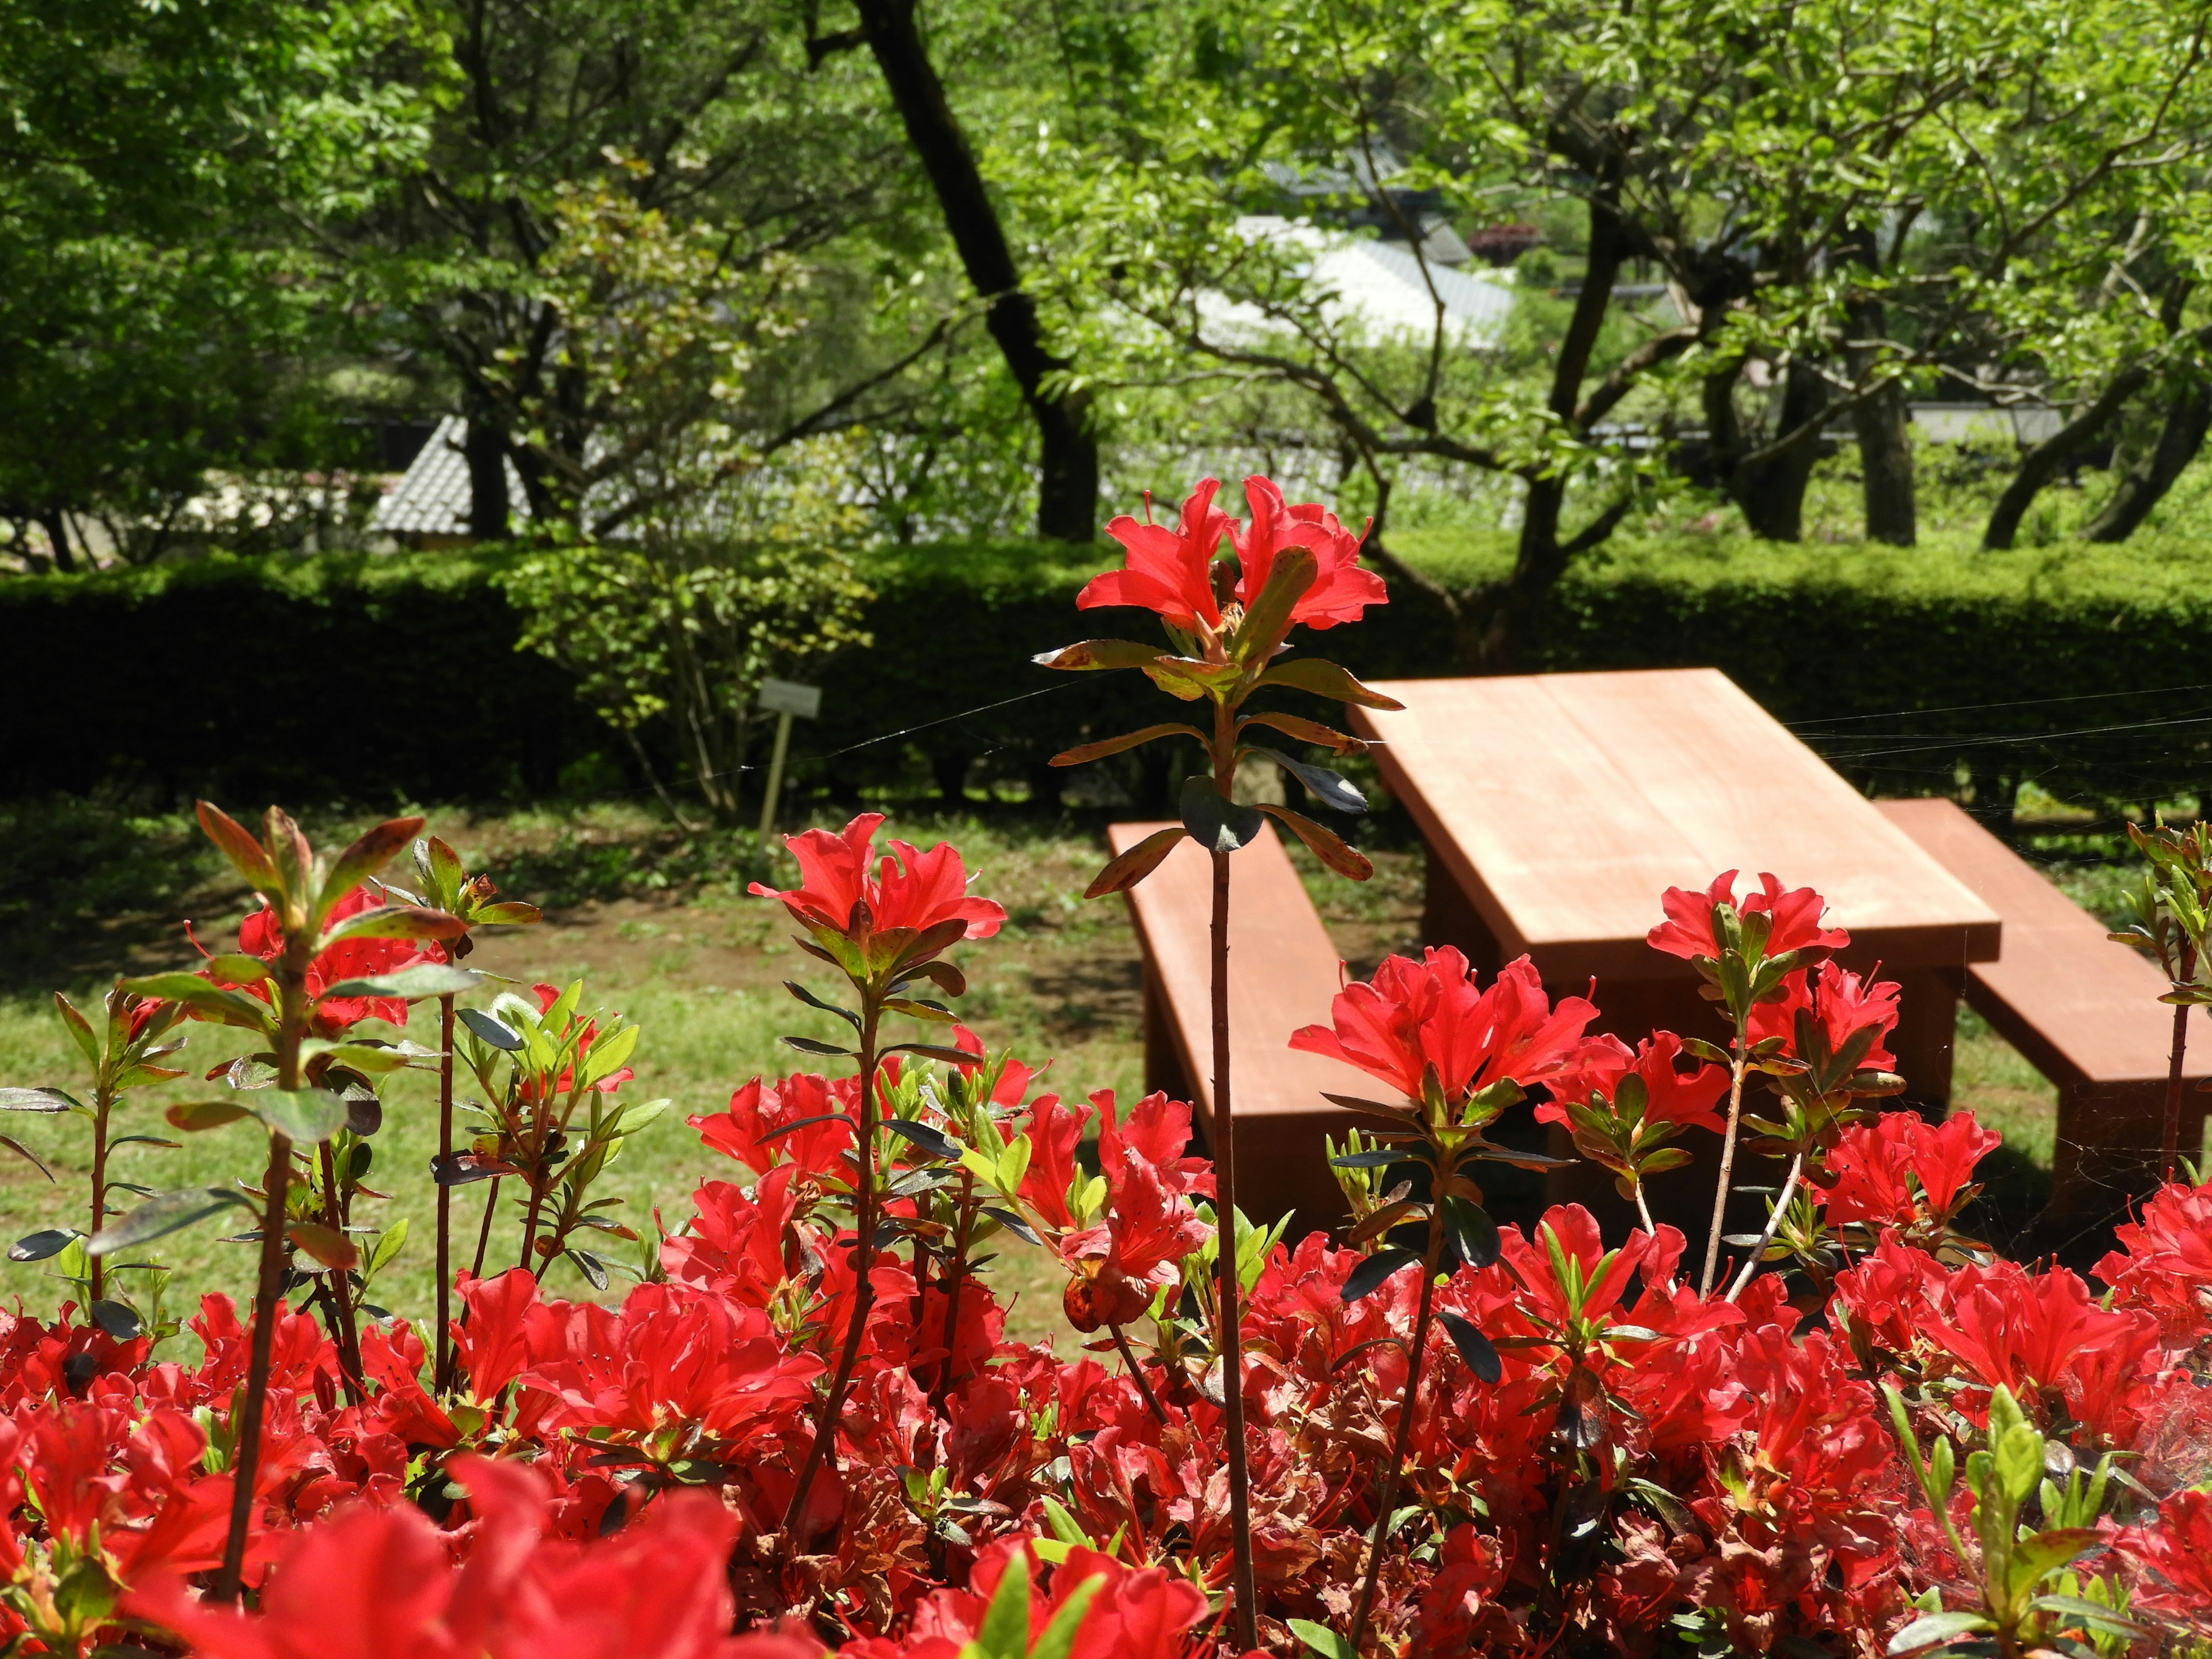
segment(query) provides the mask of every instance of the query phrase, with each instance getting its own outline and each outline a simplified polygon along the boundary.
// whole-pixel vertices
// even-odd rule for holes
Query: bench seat
[[[1341,1194],[1326,1163],[1323,1140],[1365,1122],[1323,1099],[1324,1092],[1368,1096],[1382,1086],[1341,1062],[1288,1048],[1289,1036],[1304,1024],[1327,1023],[1340,980],[1340,959],[1289,857],[1268,825],[1256,841],[1231,856],[1229,964],[1231,1097],[1240,1208],[1255,1222],[1269,1223],[1287,1211],[1297,1212],[1293,1233],[1340,1225],[1346,1216]],[[1212,860],[1187,837],[1149,877],[1127,894],[1145,955],[1146,1085],[1190,1102],[1210,1146],[1212,1134],[1210,939]],[[1136,822],[1109,826],[1109,842],[1117,855],[1167,824]]]
[[[1879,801],[1880,810],[2000,915],[2003,926],[1998,959],[1968,965],[1964,992],[1966,1001],[2060,1091],[2050,1217],[2056,1223],[2108,1218],[2158,1178],[2173,1010],[2158,1000],[2169,984],[2150,959],[2107,938],[2107,928],[1950,800],[1921,799]],[[2202,1142],[2205,1098],[2194,1086],[2212,1073],[2212,1030],[2196,1022],[2186,1060],[2181,1148],[2190,1156]]]

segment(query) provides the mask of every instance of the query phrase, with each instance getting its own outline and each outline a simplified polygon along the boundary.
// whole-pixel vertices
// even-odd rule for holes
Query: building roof
[[[1510,276],[1443,267],[1431,260],[1425,266],[1406,245],[1325,232],[1308,223],[1272,216],[1250,216],[1237,220],[1235,230],[1244,238],[1307,251],[1311,256],[1306,269],[1310,286],[1322,295],[1322,314],[1334,326],[1362,333],[1370,341],[1428,337],[1437,324],[1437,304],[1443,306],[1443,325],[1457,343],[1487,347],[1500,338],[1514,301]],[[1291,325],[1256,306],[1212,292],[1198,296],[1201,321],[1214,328],[1265,335],[1285,332]]]
[[[465,537],[470,534],[470,477],[464,449],[467,424],[458,416],[442,418],[395,486],[383,497],[371,520],[370,531],[397,536]],[[528,509],[520,477],[510,459],[506,465],[510,516],[526,520]]]

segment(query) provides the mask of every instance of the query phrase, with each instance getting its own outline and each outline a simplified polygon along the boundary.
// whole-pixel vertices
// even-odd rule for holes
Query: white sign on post
[[[759,686],[758,706],[762,710],[776,714],[778,717],[759,832],[764,842],[773,830],[793,718],[818,719],[823,695],[821,688],[769,678]]]
[[[761,684],[757,705],[763,710],[784,715],[811,719],[818,719],[823,693],[821,688],[769,678]]]

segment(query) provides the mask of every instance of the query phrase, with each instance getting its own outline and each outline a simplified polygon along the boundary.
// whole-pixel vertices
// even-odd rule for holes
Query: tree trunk
[[[1558,472],[1527,474],[1522,523],[1514,570],[1493,604],[1478,608],[1486,613],[1476,633],[1462,635],[1462,655],[1479,660],[1483,672],[1508,671],[1526,618],[1563,576],[1568,561],[1586,538],[1560,539],[1566,482]],[[1590,198],[1589,246],[1583,283],[1557,354],[1547,405],[1564,428],[1579,434],[1576,416],[1588,367],[1610,305],[1611,291],[1629,250],[1618,212],[1618,177],[1601,184]]]
[[[1098,459],[1085,393],[1048,391],[1046,380],[1070,365],[1049,349],[1033,301],[1023,290],[1008,242],[974,156],[915,27],[911,0],[856,0],[862,27],[909,137],[929,177],[966,274],[978,295],[988,301],[986,322],[1023,394],[1040,434],[1039,534],[1052,539],[1089,542],[1097,530]]]
[[[1853,425],[1861,453],[1865,532],[1868,538],[1907,548],[1917,544],[1917,516],[1914,471],[1909,437],[1910,416],[1902,386],[1893,382],[1879,393],[1854,405]],[[1865,301],[1850,307],[1850,331],[1865,343],[1847,354],[1853,380],[1863,382],[1878,367],[1878,354],[1872,343],[1887,338],[1886,309],[1878,301]],[[1870,229],[1855,230],[1850,239],[1855,257],[1870,273],[1880,270],[1878,240]]]
[[[2182,391],[2169,402],[2159,440],[2148,455],[2137,461],[2121,478],[2113,495],[2087,529],[2087,540],[2115,544],[2128,538],[2141,524],[2201,449],[2212,422],[2212,384]]]
[[[62,573],[75,573],[76,565],[70,546],[64,514],[58,510],[41,514],[37,520],[46,533],[55,568]]]
[[[463,449],[470,479],[469,534],[478,542],[501,541],[508,538],[510,506],[507,469],[508,441],[505,423],[487,406],[479,405],[468,412]]]
[[[1733,470],[1729,491],[1744,514],[1751,532],[1762,540],[1795,544],[1802,539],[1802,511],[1805,495],[1819,453],[1818,441],[1808,441],[1754,466]],[[1810,363],[1793,358],[1786,368],[1777,436],[1793,432],[1818,416],[1829,402],[1826,381]]]
[[[2115,376],[2100,396],[2049,438],[2028,450],[1991,511],[1981,544],[1984,550],[2003,550],[2014,546],[2021,522],[2034,498],[2058,473],[2069,459],[2106,425],[2148,376],[2148,364],[2137,364]]]

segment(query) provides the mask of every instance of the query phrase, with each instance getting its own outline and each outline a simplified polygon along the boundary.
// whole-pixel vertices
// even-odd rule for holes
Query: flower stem
[[[114,1094],[103,1083],[95,1094],[94,1136],[90,1180],[90,1226],[86,1237],[96,1237],[104,1223],[108,1129]],[[90,1256],[89,1297],[95,1303],[102,1299],[104,1283],[104,1257]]]
[[[2178,1158],[2186,1040],[2186,1024],[2190,1005],[2185,1002],[2174,1006],[2172,1028],[2172,1033],[2162,1136],[2162,1180],[2172,1182]],[[2176,987],[2177,990],[2193,978],[2196,954],[2194,945],[2185,939],[2181,946],[2180,973]]]
[[[1643,1182],[1639,1180],[1633,1184],[1632,1194],[1644,1231],[1649,1235],[1656,1238],[1656,1228],[1645,1196]]]
[[[1164,1407],[1140,1367],[1121,1326],[1109,1323],[1109,1328],[1120,1355],[1145,1403],[1157,1421],[1164,1426],[1169,1420]]]
[[[245,1555],[252,1513],[275,1324],[283,1274],[288,1188],[290,1181],[291,1143],[283,1133],[270,1131],[246,1388],[234,1426],[232,1503],[223,1559],[210,1595],[217,1604],[235,1601],[240,1594]],[[278,960],[277,1087],[289,1091],[301,1086],[300,1049],[307,1019],[307,973],[314,943],[309,928],[301,925],[288,928],[284,949]]]
[[[1720,1163],[1718,1179],[1699,1288],[1700,1297],[1710,1295],[1717,1278],[1726,1203],[1730,1194],[1734,1158],[1738,1138],[1744,1085],[1748,1057],[1747,1033],[1740,1027],[1735,1047],[1729,1109]]]
[[[1235,1629],[1241,1649],[1249,1651],[1257,1647],[1255,1583],[1251,1550],[1249,1482],[1244,1429],[1239,1277],[1228,991],[1230,870],[1228,853],[1213,851],[1210,976],[1213,1074],[1212,1123],[1219,1234],[1218,1256],[1219,1321],[1218,1345],[1221,1353],[1231,1510]],[[1224,799],[1230,799],[1233,778],[1233,726],[1224,708],[1218,720],[1224,731],[1214,756],[1217,784]]]
[[[790,1547],[797,1548],[799,1527],[813,1481],[831,1450],[843,1398],[856,1365],[873,1296],[872,1275],[875,1253],[876,1209],[877,1049],[880,1000],[875,994],[864,992],[860,1053],[860,1164],[855,1207],[855,1282],[853,1308],[839,1360],[816,1425],[812,1442],[784,1517],[782,1529]]]
[[[333,1336],[338,1352],[340,1380],[349,1404],[359,1406],[365,1398],[362,1385],[358,1331],[346,1268],[328,1267],[325,1276]],[[339,1200],[335,1158],[327,1140],[319,1148],[319,1163],[324,1185],[324,1223],[337,1238],[343,1239],[343,1216]]]
[[[974,1182],[972,1172],[963,1170],[958,1221],[951,1253],[940,1284],[945,1300],[943,1346],[946,1351],[931,1399],[932,1409],[941,1413],[944,1401],[953,1382],[959,1304],[974,1212],[971,1206]]]
[[[1784,1183],[1778,1194],[1763,1231],[1723,1300],[1733,1304],[1755,1274],[1765,1249],[1771,1243],[1803,1172],[1807,1155],[1802,1150],[1794,1157]]]
[[[1415,1417],[1442,1234],[1441,1218],[1431,1216],[1428,1245],[1422,1261],[1422,1277],[1413,1340],[1408,1353],[1407,1378],[1401,1402],[1401,1413],[1389,1462],[1385,1470],[1368,1561],[1354,1616],[1350,1646],[1354,1656],[1361,1650],[1376,1594],[1382,1554]]]
[[[435,1314],[436,1328],[433,1383],[434,1391],[441,1394],[452,1387],[450,1233],[452,1189],[447,1182],[453,1150],[453,1057],[455,1005],[453,994],[441,996],[441,1034],[439,1179],[435,1191]]]

